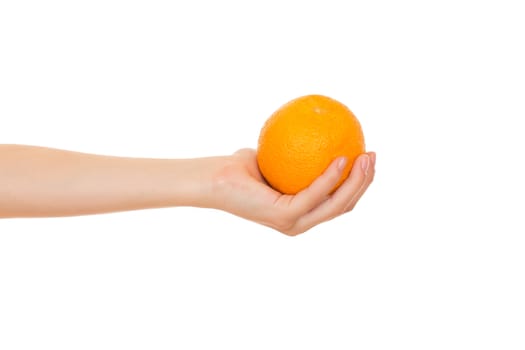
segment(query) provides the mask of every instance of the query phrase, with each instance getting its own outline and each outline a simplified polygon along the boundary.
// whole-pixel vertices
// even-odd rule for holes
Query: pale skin
[[[343,157],[336,158],[320,177],[307,188],[295,195],[284,195],[271,188],[265,181],[258,169],[255,149],[242,149],[231,155],[188,159],[164,159],[119,157],[82,153],[42,147],[19,145],[0,145],[0,218],[74,216],[166,207],[186,206],[218,209],[267,226],[290,236],[302,233],[319,224],[351,211],[374,179],[376,153],[370,152],[360,155],[355,161],[350,175],[336,191],[329,194],[341,176],[341,172],[347,160]]]

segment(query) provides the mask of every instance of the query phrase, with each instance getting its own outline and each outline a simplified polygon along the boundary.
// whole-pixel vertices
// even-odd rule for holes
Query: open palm
[[[231,156],[227,165],[222,169],[217,177],[217,184],[218,198],[222,198],[220,205],[222,209],[236,215],[268,226],[288,235],[296,235],[305,231],[322,222],[330,220],[353,209],[356,203],[366,190],[372,181],[375,173],[375,153],[369,152],[358,157],[349,176],[341,186],[332,194],[329,194],[339,180],[345,163],[345,158],[337,158],[309,187],[295,195],[285,195],[271,188],[265,181],[258,168],[255,149],[241,149]]]

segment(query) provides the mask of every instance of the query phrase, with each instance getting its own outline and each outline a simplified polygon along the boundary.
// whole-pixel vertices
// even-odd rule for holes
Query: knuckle
[[[356,204],[354,203],[350,203],[350,205],[349,205],[344,209],[343,213],[347,213],[353,210]]]
[[[296,228],[297,227],[293,227],[285,230],[278,230],[282,233],[288,236],[293,237],[298,235],[304,232],[305,232],[305,230],[301,230]]]
[[[294,225],[295,221],[291,217],[291,216],[287,214],[279,213],[273,217],[273,221],[275,228],[282,232],[290,230]]]
[[[233,154],[240,155],[250,155],[254,153],[255,152],[254,149],[248,148],[242,148],[238,150]]]
[[[336,183],[340,180],[341,176],[342,176],[340,172],[336,171],[330,171],[327,175],[326,180],[330,183]]]
[[[304,232],[306,230],[301,230],[297,225],[297,219],[289,214],[278,214],[274,219],[274,228],[278,231],[288,236],[295,236],[299,234]]]
[[[357,201],[354,197],[345,207],[343,211],[343,214],[352,211],[355,207],[357,203]]]

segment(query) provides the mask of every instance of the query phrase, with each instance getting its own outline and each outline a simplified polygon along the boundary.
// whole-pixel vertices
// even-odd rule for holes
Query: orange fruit
[[[365,152],[365,146],[364,137],[360,123],[350,109],[340,102],[332,98],[320,95],[308,95],[294,99],[282,106],[270,116],[262,128],[259,136],[257,154],[257,162],[262,175],[271,186],[278,191],[285,194],[295,194],[309,186],[316,178],[320,176],[337,157],[346,156],[348,161],[339,181],[331,192],[335,191],[348,176],[354,162],[359,155]]]

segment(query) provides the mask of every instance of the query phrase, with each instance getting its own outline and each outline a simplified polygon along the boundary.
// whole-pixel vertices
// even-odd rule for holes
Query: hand
[[[341,186],[331,195],[330,192],[341,177],[341,170],[344,166],[338,167],[339,161],[345,161],[341,158],[336,159],[319,178],[314,181],[309,187],[295,195],[284,195],[273,189],[266,183],[258,168],[255,149],[241,149],[229,158],[227,163],[217,174],[215,179],[214,194],[221,201],[215,205],[220,209],[273,228],[285,234],[292,236],[302,233],[321,223],[332,219],[353,209],[372,181],[375,173],[375,153],[371,152],[359,156],[356,160],[349,176]]]

